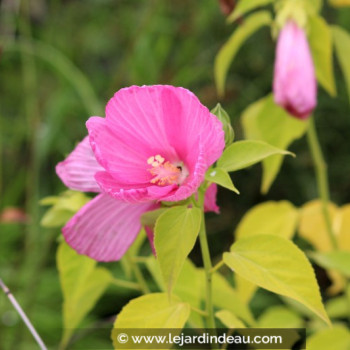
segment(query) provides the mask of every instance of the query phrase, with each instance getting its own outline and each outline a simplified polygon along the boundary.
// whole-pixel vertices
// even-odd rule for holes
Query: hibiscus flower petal
[[[167,136],[170,143],[176,150],[185,162],[191,157],[191,154],[197,150],[200,142],[205,150],[205,158],[208,166],[214,163],[221,155],[225,146],[224,139],[224,133],[222,123],[213,115],[209,111],[192,92],[184,88],[168,86],[163,86],[161,90],[161,100],[165,127]],[[189,166],[193,161],[190,159],[188,162]]]
[[[140,217],[144,212],[158,208],[159,206],[153,202],[137,204],[130,204],[119,201],[105,194],[99,194],[75,214],[64,227],[62,232],[68,244],[80,254],[86,255],[98,261],[112,261],[119,260],[133,242],[141,228]]]
[[[89,133],[91,145],[98,161],[108,172],[115,180],[116,183],[141,183],[148,184],[152,177],[152,175],[147,170],[147,162],[150,152],[140,145],[138,148],[138,143],[131,140],[127,143],[120,140],[120,130],[115,130],[108,127],[105,118],[96,117],[92,117],[86,123]]]
[[[219,206],[216,204],[217,192],[217,185],[214,183],[212,183],[207,189],[205,193],[204,206],[204,207],[205,212],[214,212],[217,214],[219,214],[220,210]]]
[[[102,171],[104,172],[98,172],[95,176],[96,180],[104,191],[114,198],[120,200],[131,203],[135,203],[153,201],[158,201],[165,197],[168,194],[178,187],[177,185],[161,186],[156,186],[154,185],[145,187],[139,184],[129,185],[131,184],[118,184],[112,176],[108,172]]]
[[[96,159],[90,145],[88,136],[81,141],[65,160],[57,164],[56,169],[57,174],[65,185],[71,189],[86,192],[100,192],[101,190],[94,177],[95,173],[103,169]]]

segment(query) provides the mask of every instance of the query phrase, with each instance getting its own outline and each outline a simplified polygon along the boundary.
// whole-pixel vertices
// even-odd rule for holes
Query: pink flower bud
[[[275,103],[281,106],[291,114],[300,119],[305,119],[310,116],[317,103],[317,85],[314,67],[307,39],[304,30],[292,21],[288,21],[280,33],[277,42],[273,87]]]

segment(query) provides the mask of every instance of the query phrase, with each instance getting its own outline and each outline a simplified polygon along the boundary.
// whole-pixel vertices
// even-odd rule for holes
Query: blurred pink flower
[[[300,28],[297,24],[290,20],[281,31],[279,35],[276,50],[273,87],[275,103],[281,106],[294,116],[301,119],[305,119],[310,116],[317,103],[317,85],[314,67],[307,39],[304,30]]]
[[[216,203],[217,191],[217,185],[214,183],[212,183],[207,189],[205,194],[204,205],[204,210],[207,212],[214,212],[217,214],[219,214],[220,210]]]
[[[205,172],[220,156],[224,148],[224,135],[221,122],[204,107],[192,93],[186,89],[169,86],[132,86],[118,91],[108,103],[106,109],[106,118],[94,117],[90,118],[87,123],[89,134],[64,161],[57,165],[56,172],[66,186],[74,190],[101,193],[83,207],[63,228],[63,234],[68,244],[81,254],[85,254],[99,261],[119,260],[135,239],[141,227],[140,218],[143,213],[160,207],[159,201],[177,201],[185,199],[195,193],[204,179]],[[208,190],[208,196],[205,200],[205,210],[219,211],[215,202],[216,186],[211,186]]]

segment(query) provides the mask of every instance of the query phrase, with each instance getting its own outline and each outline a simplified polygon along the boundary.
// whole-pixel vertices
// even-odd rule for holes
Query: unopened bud
[[[225,135],[225,145],[227,146],[231,144],[233,142],[234,138],[234,131],[232,127],[230,118],[226,111],[223,109],[220,103],[218,103],[211,111],[211,113],[215,115],[222,122]]]

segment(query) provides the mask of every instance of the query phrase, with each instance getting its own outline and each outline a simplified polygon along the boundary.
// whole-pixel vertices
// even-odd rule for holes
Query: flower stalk
[[[204,193],[200,189],[199,194],[199,199],[197,203],[199,204],[202,211],[201,226],[200,225],[199,238],[200,244],[203,262],[205,272],[206,286],[206,299],[207,327],[214,329],[216,328],[214,317],[213,305],[212,294],[212,274],[211,272],[212,268],[212,264],[209,249],[206,231],[205,219],[204,210]]]
[[[206,302],[207,322],[208,326],[215,329],[215,325],[213,309],[212,294],[212,275],[210,271],[212,268],[211,260],[209,250],[207,238],[206,233],[204,218],[204,214],[203,212],[201,226],[199,234],[199,237],[202,255],[205,272],[206,280]]]
[[[150,291],[146,282],[138,265],[129,255],[128,252],[125,255],[125,257],[129,264],[131,268],[135,278],[143,294],[147,294],[151,292]]]
[[[220,260],[210,271],[211,274],[215,273],[217,271],[223,266],[224,266],[224,261],[222,260]]]
[[[327,170],[327,166],[323,156],[322,152],[318,138],[313,117],[310,117],[309,124],[307,134],[308,141],[314,164],[317,181],[318,193],[322,203],[322,207],[323,215],[329,239],[331,243],[334,250],[338,249],[337,241],[332,226],[332,222],[329,210],[329,197],[330,199],[329,190],[328,177]]]

